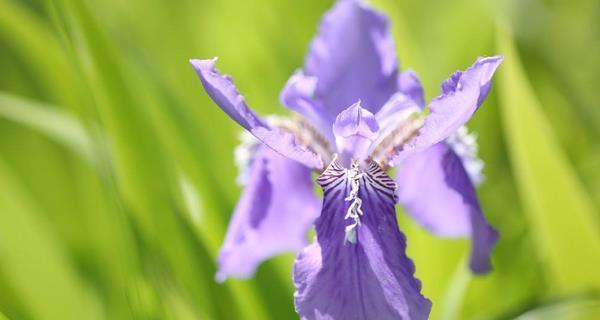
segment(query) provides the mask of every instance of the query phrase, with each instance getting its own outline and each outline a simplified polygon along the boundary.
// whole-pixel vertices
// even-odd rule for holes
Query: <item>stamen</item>
[[[352,219],[353,223],[346,226],[344,243],[349,242],[353,244],[357,243],[356,234],[356,228],[361,225],[360,218],[363,214],[362,207],[362,200],[358,196],[360,180],[364,175],[360,170],[358,163],[354,158],[350,169],[345,169],[347,178],[351,184],[351,189],[349,195],[343,200],[352,202],[348,208],[345,220]]]
[[[333,156],[333,152],[329,142],[323,135],[300,115],[296,115],[292,118],[286,118],[275,116],[269,116],[266,121],[271,125],[277,127],[290,133],[295,137],[297,143],[306,147],[313,152],[320,156],[324,163],[328,163],[331,162]]]
[[[408,142],[417,136],[419,131],[424,123],[423,118],[419,117],[417,113],[411,113],[405,118],[398,122],[397,126],[378,143],[371,153],[372,159],[378,163],[384,170],[388,167],[387,162],[389,158],[398,152]]]

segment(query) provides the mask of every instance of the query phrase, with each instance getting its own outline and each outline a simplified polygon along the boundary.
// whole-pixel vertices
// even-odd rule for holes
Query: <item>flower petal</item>
[[[218,106],[234,120],[268,146],[284,156],[297,161],[311,168],[322,169],[323,163],[319,156],[315,154],[303,146],[297,144],[293,135],[277,128],[271,127],[248,108],[243,98],[239,93],[230,76],[221,76],[214,67],[216,59],[210,60],[190,60],[191,63],[195,69],[207,93]]]
[[[414,264],[405,254],[406,242],[405,236],[399,231],[394,208],[395,204],[394,183],[381,169],[378,165],[371,161],[368,169],[361,178],[358,195],[362,200],[362,223],[357,228],[356,243],[344,242],[346,226],[349,222],[344,219],[350,204],[344,200],[351,188],[351,184],[346,172],[336,160],[318,179],[324,191],[323,210],[316,222],[317,242],[307,247],[297,258],[294,268],[294,279],[297,290],[295,297],[296,310],[302,319],[427,319],[432,303],[420,294],[421,284],[414,276]]]
[[[375,117],[380,126],[379,136],[376,140],[379,142],[390,135],[395,130],[400,126],[410,117],[421,112],[421,108],[409,95],[399,92],[392,96],[388,102],[378,111]]]
[[[355,102],[361,100],[365,108],[375,114],[379,109],[397,89],[397,71],[398,67],[395,52],[395,45],[389,29],[389,24],[387,18],[362,1],[356,0],[340,0],[335,5],[323,18],[317,35],[313,40],[305,63],[304,72],[307,76],[315,76],[318,80],[315,91],[315,99],[320,101],[332,120],[345,108]]]
[[[219,269],[216,277],[218,281],[223,281],[229,276],[244,278],[251,277],[257,266],[261,261],[284,251],[300,251],[306,244],[306,233],[319,214],[321,205],[313,190],[310,170],[296,162],[283,157],[269,148],[261,146],[251,164],[249,182],[244,190],[233,215],[225,240],[218,257]]]
[[[451,77],[442,84],[442,95],[434,99],[429,106],[430,113],[426,118],[423,126],[416,137],[391,158],[389,162],[393,165],[401,162],[409,153],[421,151],[447,138],[470,119],[486,97],[489,92],[491,84],[491,79],[495,71],[502,61],[501,55],[487,58],[479,58],[467,71],[454,73]]]
[[[378,124],[373,114],[367,110],[361,107],[360,101],[349,107],[338,115],[333,126],[333,130],[335,137],[337,148],[342,154],[342,163],[349,164],[350,158],[359,159],[365,159],[367,154],[368,148],[377,136],[379,128]]]
[[[445,143],[439,143],[422,152],[412,154],[401,163],[397,171],[396,178],[399,202],[408,214],[423,227],[440,236],[449,237],[471,237],[472,241],[471,268],[475,273],[484,273],[490,270],[490,253],[495,244],[499,233],[487,223],[479,205],[474,187],[460,159],[452,149]]]
[[[334,142],[333,134],[331,129],[331,125],[334,121],[335,115],[330,114],[323,106],[321,100],[315,100],[315,92],[318,79],[313,76],[307,76],[301,71],[296,71],[287,82],[280,95],[280,100],[283,105],[297,112],[309,120],[320,133],[332,143]]]
[[[381,140],[389,135],[395,129],[397,129],[399,124],[406,120],[409,115],[416,113],[421,112],[424,106],[424,92],[418,76],[411,70],[409,70],[400,74],[398,78],[398,87],[399,91],[390,97],[390,98],[375,115],[376,118],[381,127],[379,140]]]
[[[420,108],[424,108],[425,102],[424,91],[419,78],[413,70],[408,70],[401,73],[398,77],[398,88],[399,92],[403,93],[410,97]]]

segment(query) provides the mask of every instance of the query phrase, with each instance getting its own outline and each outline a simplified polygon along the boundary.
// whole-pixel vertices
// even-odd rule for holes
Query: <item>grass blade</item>
[[[89,288],[82,280],[68,259],[61,245],[54,236],[51,230],[35,206],[33,200],[2,160],[0,159],[0,224],[0,251],[2,255],[0,265],[23,302],[29,308],[29,312],[37,319],[102,319],[102,311],[99,303]]]
[[[600,318],[600,300],[581,299],[583,300],[567,301],[548,306],[543,307],[529,311],[514,320],[594,320]]]
[[[59,108],[47,105],[6,93],[0,92],[0,116],[18,123],[46,135],[57,142],[64,145],[87,160],[93,161],[93,147],[92,140],[83,126],[75,117]]]
[[[562,150],[558,144],[541,106],[532,90],[522,66],[510,32],[500,27],[498,37],[498,47],[505,56],[505,61],[499,74],[500,86],[501,107],[506,137],[513,168],[519,190],[539,252],[547,270],[546,278],[553,287],[555,293],[563,294],[600,288],[600,275],[597,271],[600,264],[600,234],[595,209]]]

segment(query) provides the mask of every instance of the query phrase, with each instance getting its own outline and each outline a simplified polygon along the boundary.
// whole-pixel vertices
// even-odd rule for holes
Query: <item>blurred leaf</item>
[[[459,262],[454,273],[446,287],[446,291],[443,298],[439,303],[441,304],[439,308],[440,312],[438,319],[445,320],[451,320],[460,319],[460,313],[464,297],[472,277],[470,271],[467,266],[468,264],[467,259],[461,259]]]
[[[54,143],[46,143],[47,139],[34,139],[36,149],[46,151],[40,154],[44,162],[13,161],[13,170],[22,171],[21,178],[30,191],[29,195],[38,206],[44,208],[44,213],[54,231],[59,234],[75,261],[86,265],[86,272],[91,280],[97,280],[98,289],[107,290],[101,293],[110,304],[106,310],[110,318],[130,314],[128,303],[122,297],[125,285],[123,280],[134,266],[131,261],[136,258],[131,255],[131,236],[113,200],[109,200],[106,186],[110,185],[100,165],[100,160],[95,152],[91,139],[79,121],[69,113],[57,107],[6,94],[0,93],[0,116],[13,121],[50,139]],[[56,142],[76,154],[73,158],[53,146]],[[90,163],[80,162],[78,156],[82,157]],[[70,166],[61,166],[66,161],[70,162]],[[6,154],[8,163],[8,157],[14,158],[14,154]],[[82,196],[72,198],[77,191]],[[3,151],[11,151],[3,144]],[[23,135],[27,135],[27,130],[21,130]],[[15,144],[8,140],[7,145]],[[57,158],[55,153],[63,156]]]
[[[101,306],[90,289],[82,280],[67,258],[61,244],[57,241],[47,223],[39,214],[40,210],[35,207],[35,202],[13,175],[1,158],[0,161],[0,227],[0,268],[8,275],[12,285],[21,297],[24,304],[28,306],[32,315],[37,319],[102,319]]]
[[[72,67],[67,58],[61,50],[59,43],[43,20],[31,10],[27,10],[26,3],[12,0],[0,0],[0,40],[4,40],[8,47],[16,52],[21,60],[21,65],[35,75],[31,80],[33,85],[37,84],[42,88],[40,93],[45,97],[69,107],[78,107],[79,99],[78,83],[76,82]]]
[[[187,289],[186,293],[195,299],[198,313],[213,317],[215,310],[208,289],[209,284],[201,280],[206,278],[205,267],[201,261],[196,243],[188,241],[188,234],[173,209],[172,198],[173,190],[169,189],[166,157],[160,153],[160,144],[156,142],[154,132],[148,127],[147,114],[142,112],[142,106],[132,92],[121,67],[120,58],[84,2],[64,0],[56,3],[56,13],[66,21],[67,34],[73,43],[74,55],[80,60],[81,74],[88,83],[102,122],[105,126],[113,160],[117,183],[127,211],[140,229],[143,241],[156,249],[159,256],[166,262],[176,281]]]
[[[178,162],[183,159],[183,164],[188,171],[194,173],[194,179],[201,175],[196,171],[197,166],[180,138],[163,106],[157,104],[158,99],[152,102],[145,102],[154,95],[142,94],[150,89],[144,77],[139,80],[123,62],[120,53],[100,26],[96,17],[86,4],[69,1],[61,1],[54,7],[55,15],[68,22],[65,27],[76,56],[81,62],[83,77],[89,82],[101,120],[105,125],[111,148],[119,187],[129,212],[140,227],[144,241],[157,249],[160,256],[164,259],[176,282],[185,288],[184,292],[194,302],[193,306],[199,314],[212,318],[219,314],[223,317],[235,317],[241,312],[260,317],[264,315],[261,303],[255,299],[252,290],[246,297],[234,300],[236,304],[226,307],[218,305],[229,299],[225,287],[216,288],[218,295],[211,291],[217,286],[213,281],[213,263],[206,263],[206,255],[195,238],[191,237],[189,219],[181,219],[179,211],[186,206],[177,206],[176,202],[180,189],[177,179],[179,174]],[[208,235],[214,235],[220,228],[213,228]],[[235,295],[244,290],[234,290]],[[251,303],[253,310],[245,304]]]
[[[516,320],[595,320],[600,319],[600,300],[582,299],[580,300],[568,301],[541,307],[527,312],[514,319]]]
[[[194,311],[192,306],[189,305],[189,302],[182,298],[181,296],[174,292],[167,292],[163,293],[163,297],[165,297],[167,305],[171,314],[168,318],[174,320],[193,320],[198,318]]]
[[[593,205],[558,144],[544,114],[544,110],[536,98],[521,66],[518,55],[509,31],[500,27],[498,37],[498,47],[505,56],[505,61],[499,73],[502,112],[508,147],[521,198],[525,206],[531,228],[542,259],[546,267],[548,281],[555,286],[556,292],[561,294],[593,289],[600,289],[600,274],[597,269],[600,264],[600,234]]]
[[[32,101],[24,98],[0,92],[0,116],[13,121],[37,131],[64,145],[91,162],[93,159],[93,147],[91,139],[85,129],[75,117],[59,108]]]

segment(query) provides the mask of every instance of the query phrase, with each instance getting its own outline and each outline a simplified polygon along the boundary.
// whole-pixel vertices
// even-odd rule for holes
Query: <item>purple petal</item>
[[[225,240],[218,257],[219,269],[216,280],[223,281],[229,276],[244,278],[252,276],[257,266],[261,261],[279,253],[287,251],[300,251],[306,244],[306,233],[320,212],[321,205],[319,199],[314,195],[310,169],[303,166],[280,155],[267,147],[261,146],[250,168],[250,179],[241,196],[229,226]]]
[[[415,122],[422,110],[420,106],[407,93],[398,92],[392,96],[388,102],[378,111],[375,117],[380,128],[378,137],[374,140],[368,152],[374,161],[385,162],[390,154],[394,154],[394,148],[397,146],[402,146],[406,141],[411,139],[414,134],[420,127],[421,122]]]
[[[391,160],[391,164],[400,163],[409,153],[421,151],[435,144],[444,140],[469,120],[481,104],[489,92],[491,84],[491,79],[495,71],[502,61],[501,55],[487,58],[479,58],[470,68],[463,72],[457,72],[444,82],[442,88],[443,94],[432,101],[429,106],[430,113],[425,119],[424,124],[417,137],[396,154]]]
[[[447,79],[442,82],[442,87],[441,85],[442,90],[442,94],[450,94],[455,91],[456,91],[458,83],[463,73],[462,71],[456,71]]]
[[[352,158],[359,159],[365,159],[367,154],[368,148],[378,135],[379,126],[373,114],[367,110],[362,108],[359,101],[340,113],[337,117],[333,127],[337,148],[341,152],[343,161],[349,164],[348,160]]]
[[[443,95],[447,94],[451,94],[457,90],[458,84],[463,76],[463,71],[457,71],[451,75],[451,77],[446,80],[442,82],[442,93]],[[492,70],[488,70],[487,72],[490,72],[489,79],[486,83],[481,86],[479,96],[477,102],[477,108],[481,105],[487,97],[491,88],[491,78],[497,66]]]
[[[331,142],[335,141],[331,130],[331,124],[333,123],[335,116],[328,113],[326,109],[322,106],[322,102],[314,99],[316,87],[318,79],[313,76],[305,76],[302,71],[297,71],[287,82],[280,95],[280,100],[282,104],[299,113],[311,122],[316,129]]]
[[[495,244],[499,233],[487,223],[478,202],[474,186],[464,168],[461,160],[446,143],[439,143],[422,152],[412,154],[401,163],[397,171],[398,195],[399,202],[408,214],[425,228],[438,235],[448,237],[471,237],[472,241],[471,268],[475,273],[484,273],[490,270],[490,253]]]
[[[315,168],[319,169],[323,167],[323,163],[320,157],[301,145],[296,144],[295,138],[291,134],[270,126],[252,111],[248,107],[229,76],[221,76],[214,67],[216,59],[211,60],[190,60],[191,63],[195,69],[207,93],[220,108],[225,112],[234,120],[268,146],[284,156],[297,161],[311,168]]]
[[[398,88],[399,92],[403,93],[410,97],[420,108],[424,108],[425,102],[424,91],[419,78],[412,70],[408,70],[401,73],[398,77]]]
[[[397,115],[408,109],[415,110],[416,112],[420,112],[421,108],[409,95],[402,93],[398,92],[392,96],[376,114],[376,119],[381,122],[385,122],[387,118],[388,119],[393,118]]]
[[[376,114],[376,118],[382,129],[382,135],[386,135],[390,128],[391,129],[396,128],[399,122],[406,118],[407,110],[411,111],[407,113],[420,112],[424,105],[424,92],[420,81],[416,74],[411,70],[401,73],[398,77],[398,92],[393,95],[389,99]]]
[[[398,92],[392,96],[388,102],[381,108],[375,116],[377,121],[380,126],[380,135],[377,140],[379,141],[389,136],[389,134],[405,121],[413,114],[421,112],[421,108],[409,95]]]
[[[358,0],[341,0],[324,16],[317,35],[312,41],[304,70],[306,76],[315,76],[318,80],[315,92],[315,99],[322,101],[322,106],[332,119],[347,106],[359,100],[363,101],[363,107],[375,114],[379,109],[397,89],[397,64],[394,42],[390,33],[388,20],[384,15],[376,11],[368,5]]]
[[[294,268],[294,280],[297,291],[295,295],[295,307],[301,318],[306,320],[313,319],[427,319],[432,303],[420,294],[421,284],[414,276],[414,264],[405,254],[406,240],[403,234],[399,231],[394,208],[395,204],[394,183],[372,160],[365,175],[361,177],[358,195],[362,200],[362,224],[357,227],[356,243],[344,242],[345,228],[349,221],[344,219],[350,204],[344,200],[351,188],[347,173],[338,162],[333,162],[318,180],[324,191],[323,210],[316,222],[317,242],[306,248],[297,258]]]

